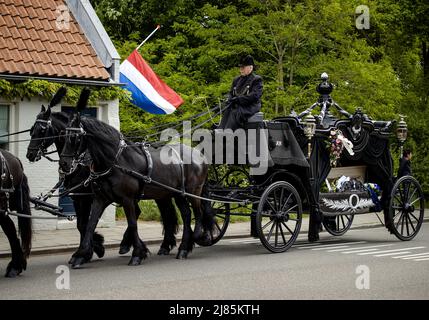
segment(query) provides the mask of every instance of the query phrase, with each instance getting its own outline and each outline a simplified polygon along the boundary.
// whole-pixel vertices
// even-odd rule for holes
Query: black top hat
[[[240,67],[245,66],[251,66],[249,65],[255,66],[255,64],[252,56],[250,55],[245,56],[241,57],[240,61],[238,66]]]

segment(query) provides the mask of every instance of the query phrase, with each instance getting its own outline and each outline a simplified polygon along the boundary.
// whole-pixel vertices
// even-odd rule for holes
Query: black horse
[[[54,144],[59,155],[64,146],[65,140],[63,136],[69,120],[69,115],[63,112],[52,112],[52,108],[59,103],[66,94],[65,88],[61,88],[55,95],[49,104],[47,108],[42,107],[31,130],[31,140],[27,150],[27,159],[32,162],[40,160],[45,155],[47,148]],[[158,254],[161,255],[168,255],[176,243],[175,235],[178,229],[178,222],[176,212],[172,202],[167,202],[157,202],[161,215],[164,226],[164,239]],[[72,197],[77,219],[77,226],[82,242],[87,226],[93,197],[91,186],[82,186],[74,191]],[[68,189],[79,185],[89,177],[90,172],[88,159],[79,161],[72,172],[64,175],[64,179],[63,186]],[[99,258],[103,257],[105,252],[103,236],[95,232],[93,238],[93,249]],[[119,253],[124,254],[129,253],[132,243],[128,228],[123,237],[120,247]],[[135,204],[137,215],[141,215],[138,203]],[[81,98],[78,104],[86,104],[85,97]],[[74,259],[73,257],[69,262],[72,263]]]
[[[137,225],[137,214],[134,202],[139,199],[155,199],[160,203],[174,198],[182,216],[184,226],[182,239],[177,258],[186,258],[189,252],[192,251],[195,239],[207,239],[208,233],[212,230],[213,222],[206,214],[202,220],[202,215],[206,212],[203,208],[201,200],[196,198],[188,199],[182,194],[143,179],[143,175],[149,176],[155,181],[176,189],[200,196],[207,176],[208,168],[207,163],[193,161],[188,164],[182,164],[178,161],[168,164],[162,163],[162,149],[151,149],[150,153],[140,144],[136,144],[124,140],[120,132],[108,125],[95,119],[81,117],[78,111],[71,119],[66,131],[67,135],[66,142],[60,157],[60,167],[66,172],[70,170],[73,162],[81,156],[85,151],[89,152],[92,160],[91,168],[91,183],[95,196],[93,200],[88,226],[84,239],[77,253],[73,266],[77,267],[84,263],[92,254],[92,235],[99,219],[105,208],[112,203],[118,203],[124,207],[134,248],[129,265],[139,265],[147,255],[148,250],[138,234]],[[178,145],[170,149],[178,158],[180,153],[184,151],[188,154],[197,151],[185,145]],[[196,222],[194,233],[191,227],[191,212],[188,201],[192,204]]]
[[[30,193],[27,178],[24,173],[20,160],[10,153],[4,150],[0,150],[0,166],[1,170],[0,185],[0,224],[10,243],[12,254],[12,261],[7,265],[6,277],[14,278],[26,270],[27,264],[27,259],[30,254],[32,239],[32,227],[30,203]],[[18,217],[18,223],[22,246],[17,236],[16,226],[8,214],[11,211],[16,212],[22,215],[26,215],[29,217]]]

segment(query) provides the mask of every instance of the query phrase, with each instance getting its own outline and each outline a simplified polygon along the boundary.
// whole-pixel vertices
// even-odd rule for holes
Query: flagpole
[[[157,31],[162,27],[159,25],[158,24],[156,28],[139,46],[138,46],[136,50],[137,51],[143,46],[146,41],[147,43],[147,39],[148,40],[154,35],[156,31]]]

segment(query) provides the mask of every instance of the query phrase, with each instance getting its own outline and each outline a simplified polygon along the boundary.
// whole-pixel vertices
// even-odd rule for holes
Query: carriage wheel
[[[334,236],[340,236],[345,234],[351,227],[354,217],[354,215],[338,215],[334,217],[327,217],[325,216],[323,220],[323,225],[326,231],[330,234]]]
[[[212,202],[211,207],[212,213],[214,217],[214,227],[210,234],[210,241],[204,241],[196,240],[196,243],[201,246],[211,246],[215,244],[220,240],[221,240],[225,233],[228,227],[230,219],[230,214],[229,216],[230,208],[230,204],[219,203],[217,202]]]
[[[261,197],[258,207],[256,218],[256,226],[259,237],[263,245],[271,252],[278,253],[288,250],[293,244],[298,236],[301,227],[302,219],[302,201],[296,189],[290,184],[284,181],[280,181],[272,184],[265,190]]]
[[[413,239],[419,231],[423,222],[424,214],[424,198],[421,186],[416,179],[410,176],[404,176],[397,181],[393,187],[388,210],[391,231],[393,232],[398,239],[405,241]]]

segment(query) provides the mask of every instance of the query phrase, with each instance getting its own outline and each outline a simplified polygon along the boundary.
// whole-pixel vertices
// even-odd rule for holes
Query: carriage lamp
[[[306,116],[304,120],[304,133],[305,135],[308,139],[308,158],[310,158],[311,154],[311,140],[314,135],[315,135],[316,129],[316,120],[314,116],[310,114]]]
[[[404,120],[405,116],[401,115],[400,116],[400,122],[399,122],[396,130],[396,134],[400,147],[400,154],[402,157],[403,149],[403,145],[407,138],[408,130],[406,122]]]

